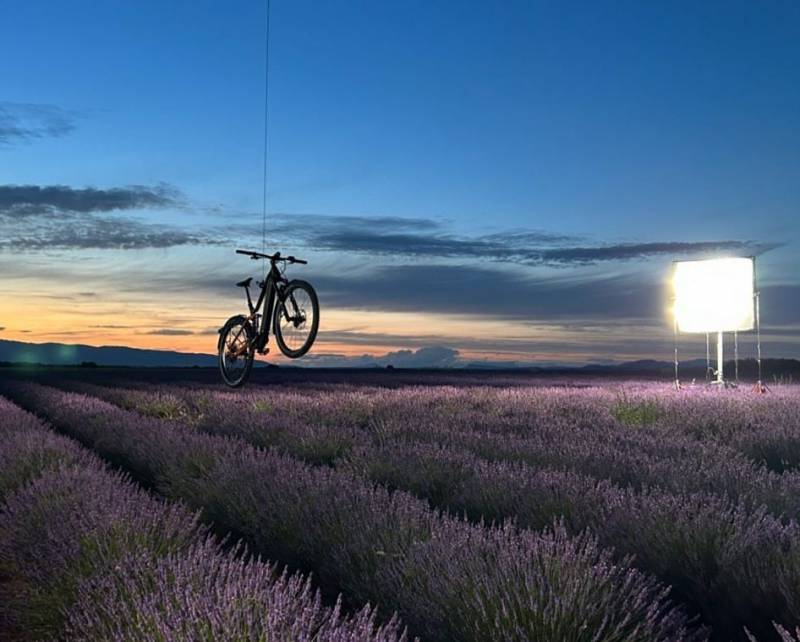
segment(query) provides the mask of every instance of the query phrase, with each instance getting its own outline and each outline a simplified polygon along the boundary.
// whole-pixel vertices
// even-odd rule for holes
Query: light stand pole
[[[678,328],[677,317],[675,317],[673,321],[674,365],[674,386],[678,391],[682,388],[679,377],[678,343]]]
[[[717,334],[717,360],[716,379],[712,381],[712,385],[718,386],[722,388],[737,387],[736,382],[726,380],[724,376],[724,333],[720,331]]]
[[[755,301],[755,321],[757,336],[757,363],[758,379],[754,389],[759,394],[768,392],[768,388],[762,381],[762,364],[761,343],[760,320],[760,292],[756,291],[754,295]]]

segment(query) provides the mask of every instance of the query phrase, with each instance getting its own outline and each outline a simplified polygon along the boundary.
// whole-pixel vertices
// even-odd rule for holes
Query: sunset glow
[[[433,2],[410,11],[394,3],[277,3],[267,71],[262,4],[242,0],[209,6],[144,2],[100,4],[83,1],[17,4],[0,24],[0,64],[5,92],[0,102],[0,341],[120,346],[214,355],[220,326],[246,308],[236,281],[261,274],[261,265],[234,253],[237,247],[294,254],[310,262],[286,273],[314,284],[321,306],[319,338],[297,365],[406,365],[445,366],[599,362],[672,358],[671,262],[737,256],[758,256],[765,356],[800,357],[800,263],[796,167],[800,166],[800,86],[792,73],[800,64],[797,7],[686,7],[678,23],[663,7],[646,4],[567,11],[532,3],[484,5],[481,12],[456,12]],[[265,79],[269,70],[267,179],[264,191]],[[702,357],[706,347],[689,339],[685,350]]]

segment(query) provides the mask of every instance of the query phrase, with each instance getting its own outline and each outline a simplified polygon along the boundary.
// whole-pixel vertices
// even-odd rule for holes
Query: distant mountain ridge
[[[164,368],[217,367],[217,355],[179,352],[114,346],[97,347],[79,344],[44,343],[38,344],[0,339],[0,365],[25,364],[35,364],[53,366],[75,366],[83,364],[110,367],[143,367]],[[603,375],[654,374],[670,376],[674,366],[672,362],[649,359],[615,363],[590,363],[583,365],[560,365],[553,363],[490,362],[456,361],[444,368],[433,369],[488,370],[523,370],[533,372],[566,372]],[[765,359],[763,371],[765,379],[773,376],[790,377],[800,381],[800,362],[796,359]],[[705,377],[705,359],[697,359],[682,362],[680,366],[681,380]],[[753,359],[739,361],[739,371],[742,377],[751,379],[756,376],[756,364]],[[384,363],[357,358],[352,364],[333,367],[376,368],[385,368]],[[725,362],[726,375],[732,378],[734,371],[733,362]],[[297,365],[331,367],[326,364],[308,360]],[[425,365],[405,367],[428,369]],[[272,365],[262,361],[256,365],[267,366]],[[394,367],[404,367],[402,361]]]
[[[47,365],[78,365],[82,363],[93,363],[100,366],[161,367],[214,367],[218,364],[216,355],[133,348],[121,346],[107,346],[97,347],[80,344],[45,343],[39,344],[5,340],[0,340],[0,362],[13,363],[29,363]]]

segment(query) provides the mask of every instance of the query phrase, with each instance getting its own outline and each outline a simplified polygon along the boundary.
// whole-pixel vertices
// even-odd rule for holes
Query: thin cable
[[[263,160],[262,191],[262,242],[261,249],[262,253],[266,253],[266,217],[268,166],[268,116],[269,94],[269,70],[270,38],[270,0],[266,0],[265,33],[265,86],[264,95]],[[264,275],[266,278],[266,263],[264,263]]]

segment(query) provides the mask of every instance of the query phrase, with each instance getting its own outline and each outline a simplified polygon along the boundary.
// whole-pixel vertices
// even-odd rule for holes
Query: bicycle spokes
[[[300,327],[306,321],[306,316],[305,309],[300,307],[297,302],[293,292],[287,298],[289,302],[289,305],[284,305],[283,309],[285,321],[292,324],[296,328]]]
[[[230,334],[226,339],[226,357],[236,360],[235,359],[246,354],[248,347],[247,337],[242,326],[238,331],[235,336],[231,337]]]
[[[297,289],[289,293],[283,303],[281,312],[280,331],[286,346],[291,350],[297,350],[306,343],[310,329],[309,311],[313,309],[309,294],[305,290]]]

